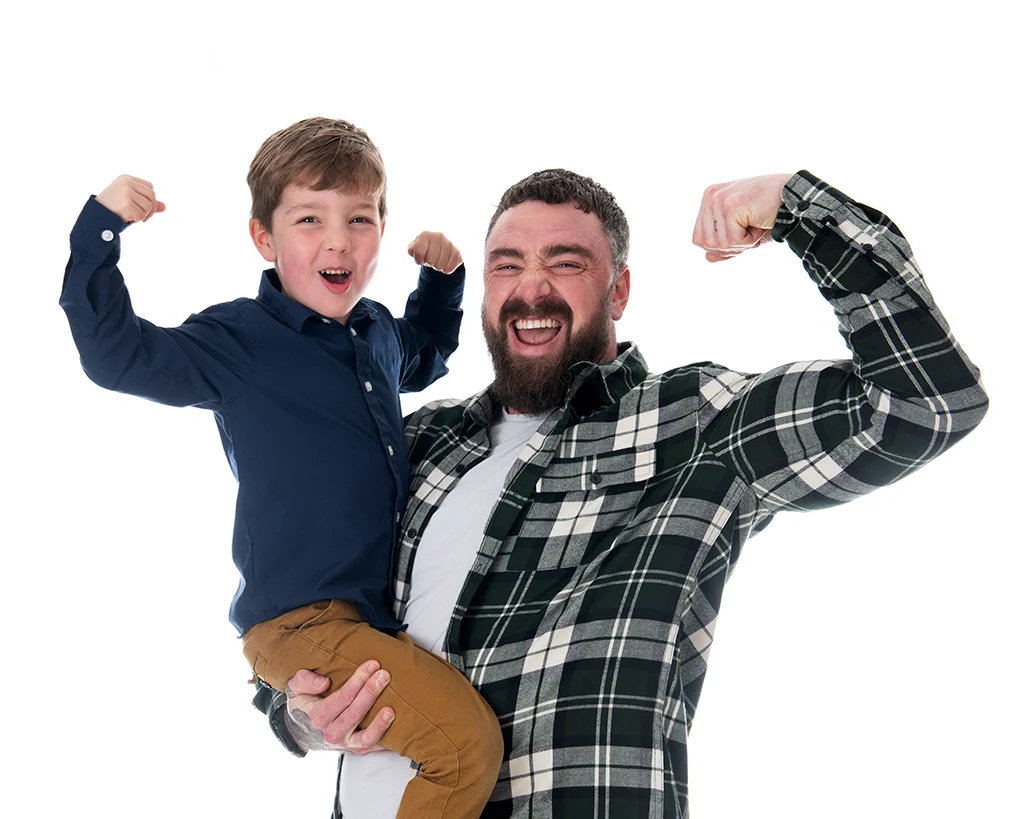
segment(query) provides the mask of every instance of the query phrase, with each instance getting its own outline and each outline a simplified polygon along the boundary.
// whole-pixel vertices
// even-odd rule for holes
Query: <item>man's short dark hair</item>
[[[546,169],[532,174],[511,186],[503,195],[489,224],[487,232],[488,237],[501,214],[519,204],[530,201],[537,201],[552,205],[571,204],[586,213],[594,213],[599,220],[610,244],[614,269],[613,276],[617,275],[627,261],[629,246],[629,229],[625,215],[611,193],[592,179],[564,169]]]

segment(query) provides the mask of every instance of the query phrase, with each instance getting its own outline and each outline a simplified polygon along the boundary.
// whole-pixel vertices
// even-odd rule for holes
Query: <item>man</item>
[[[954,341],[917,268],[909,246],[889,219],[806,173],[753,178],[707,189],[692,237],[714,263],[774,239],[787,242],[836,314],[853,359],[790,364],[754,377],[703,362],[652,376],[634,344],[617,344],[614,324],[629,302],[628,226],[613,197],[593,181],[565,171],[542,171],[507,190],[490,225],[485,250],[484,328],[497,376],[488,390],[465,401],[428,405],[406,420],[412,479],[395,566],[396,613],[418,643],[440,653],[464,672],[499,716],[507,755],[485,817],[687,816],[686,740],[701,689],[723,586],[744,542],[782,510],[820,508],[849,501],[928,462],[978,425],[988,406],[978,371]],[[391,816],[411,771],[407,761],[386,752],[368,754],[397,713],[370,710],[387,672],[368,662],[342,689],[321,701],[322,681],[303,671],[289,682],[289,699],[265,689],[256,698],[286,745],[347,750],[340,777],[340,803],[348,819]]]

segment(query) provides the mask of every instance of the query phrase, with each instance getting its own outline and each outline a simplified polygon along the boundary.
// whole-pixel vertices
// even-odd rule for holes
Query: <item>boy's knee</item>
[[[479,720],[470,734],[469,741],[460,755],[462,759],[462,764],[481,772],[497,771],[503,760],[505,747],[501,730],[497,718],[488,710],[483,718]]]

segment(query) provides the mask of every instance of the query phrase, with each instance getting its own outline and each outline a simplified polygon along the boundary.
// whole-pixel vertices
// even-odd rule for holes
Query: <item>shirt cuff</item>
[[[119,245],[118,236],[129,225],[116,214],[98,202],[93,195],[85,204],[71,232],[71,243],[78,251],[105,259],[113,248]]]
[[[841,191],[832,187],[806,170],[801,170],[788,180],[782,189],[782,198],[771,237],[778,242],[788,242],[796,254],[802,257],[813,238],[823,226],[837,224],[833,213],[852,202],[851,198]],[[795,230],[802,225],[805,230]]]
[[[464,264],[460,264],[451,274],[445,274],[425,265],[421,266],[420,275],[417,288],[419,301],[438,306],[457,308],[461,306],[465,288],[466,270]]]

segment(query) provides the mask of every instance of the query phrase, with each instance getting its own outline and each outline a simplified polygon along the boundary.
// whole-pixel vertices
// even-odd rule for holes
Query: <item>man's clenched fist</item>
[[[769,241],[781,201],[781,193],[786,181],[792,177],[791,173],[749,178],[708,187],[705,191],[693,233],[693,243],[705,250],[706,259],[711,262],[722,261]]]

